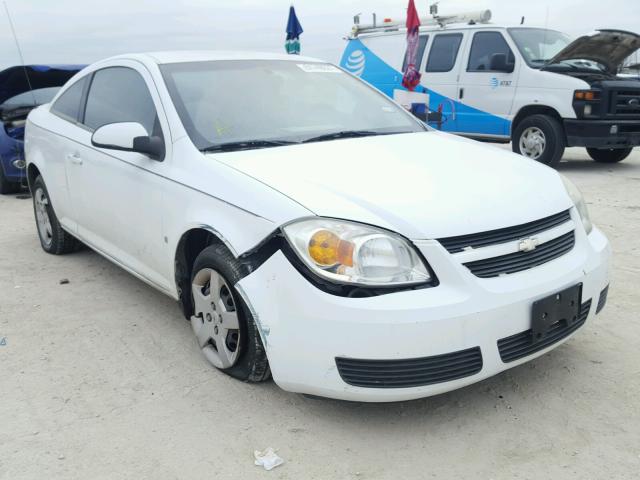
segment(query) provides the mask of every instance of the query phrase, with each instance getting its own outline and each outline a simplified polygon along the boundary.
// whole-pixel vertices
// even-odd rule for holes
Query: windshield
[[[59,90],[62,87],[46,87],[48,88],[35,89],[31,91],[26,91],[8,99],[0,106],[6,108],[21,107],[38,106],[50,102]]]
[[[571,42],[570,37],[563,33],[552,30],[537,28],[510,28],[508,31],[516,44],[521,54],[529,66],[533,68],[540,68],[551,59]]]
[[[199,150],[215,150],[216,146],[244,143],[243,148],[257,148],[340,137],[425,131],[424,126],[381,94],[345,72],[329,64],[288,61],[254,60],[233,60],[171,64],[161,66],[163,75],[173,101],[190,138]]]

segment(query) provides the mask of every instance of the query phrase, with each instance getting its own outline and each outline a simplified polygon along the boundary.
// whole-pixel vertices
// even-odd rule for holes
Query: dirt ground
[[[614,252],[612,281],[607,309],[566,344],[543,357],[478,384],[451,393],[417,401],[388,404],[361,404],[308,398],[282,391],[271,382],[253,386],[232,380],[209,366],[196,346],[189,324],[181,317],[177,304],[89,250],[60,258],[45,254],[39,247],[30,200],[0,196],[0,479],[254,479],[418,479],[439,478],[500,479],[636,479],[640,477],[640,365],[640,150],[621,164],[609,166],[589,161],[582,149],[569,150],[560,169],[584,191],[594,222],[610,237]],[[287,463],[268,473],[253,465],[253,450],[274,446]]]

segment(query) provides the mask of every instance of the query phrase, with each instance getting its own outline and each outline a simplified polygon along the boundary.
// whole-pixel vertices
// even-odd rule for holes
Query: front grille
[[[511,227],[477,233],[445,238],[437,240],[451,253],[457,253],[461,252],[466,248],[478,248],[522,239],[541,232],[545,231],[569,221],[570,219],[570,211],[566,210],[557,214],[535,221]]]
[[[612,113],[625,116],[635,116],[640,115],[640,90],[618,90],[613,92],[612,93]]]
[[[599,298],[596,309],[596,314],[598,314],[604,307],[606,305],[609,287],[609,285],[607,285],[601,292],[599,296]]]
[[[479,346],[465,350],[434,356],[420,358],[396,360],[368,360],[336,357],[336,363],[340,376],[347,384],[360,387],[375,388],[405,388],[422,386],[450,381],[473,375],[481,371],[483,363],[481,352]]]
[[[509,254],[466,263],[464,265],[475,275],[482,278],[488,278],[495,277],[500,275],[513,273],[525,270],[544,264],[565,254],[571,250],[575,244],[575,236],[573,230],[561,236],[540,245],[532,251],[526,252],[517,252]]]
[[[575,322],[571,323],[565,320],[561,320],[551,327],[544,338],[537,343],[533,343],[533,334],[531,329],[499,340],[497,344],[502,361],[506,363],[525,357],[550,346],[574,332],[584,324],[588,315],[592,302],[589,300],[581,305],[579,315]]]

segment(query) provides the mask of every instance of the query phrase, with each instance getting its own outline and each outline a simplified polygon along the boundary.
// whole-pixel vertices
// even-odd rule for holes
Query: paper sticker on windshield
[[[296,64],[299,68],[308,73],[341,73],[341,70],[333,65],[320,63],[311,63],[307,64]]]

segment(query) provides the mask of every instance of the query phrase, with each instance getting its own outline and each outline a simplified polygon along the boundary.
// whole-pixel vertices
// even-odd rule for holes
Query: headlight
[[[569,179],[562,175],[560,175],[568,194],[572,200],[580,216],[587,235],[592,231],[593,227],[584,199],[580,191]]]
[[[384,230],[361,224],[338,220],[317,218],[299,221],[285,226],[283,230],[288,241],[299,258],[316,274],[324,278],[337,283],[371,286],[397,286],[426,283],[432,280],[428,269],[412,245],[400,236]]]

